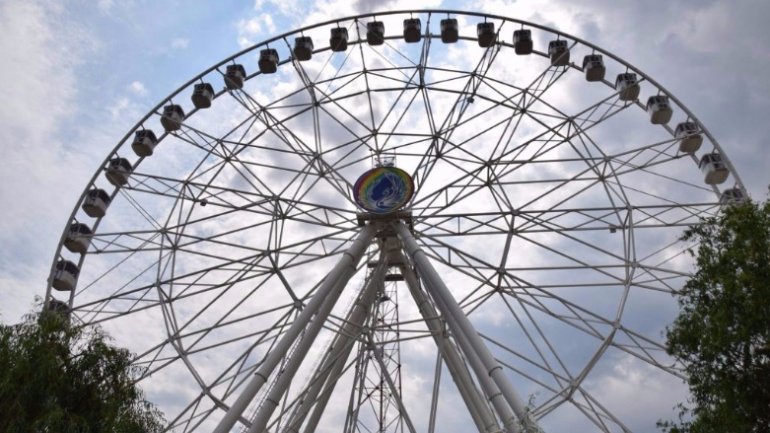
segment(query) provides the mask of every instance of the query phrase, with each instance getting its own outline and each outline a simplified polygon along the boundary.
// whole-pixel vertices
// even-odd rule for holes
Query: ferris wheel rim
[[[489,14],[438,9],[436,10],[410,10],[365,13],[318,23],[288,32],[263,41],[239,52],[227,58],[202,72],[170,94],[154,107],[131,129],[108,155],[87,185],[70,216],[57,248],[51,268],[51,275],[61,253],[64,239],[68,226],[74,221],[78,211],[88,192],[96,183],[97,178],[104,173],[104,168],[109,160],[118,155],[118,151],[127,144],[130,137],[136,130],[142,129],[146,121],[158,113],[162,107],[208,74],[218,70],[227,63],[256,50],[262,47],[266,47],[269,43],[279,41],[291,35],[300,34],[305,31],[345,21],[355,21],[364,18],[388,15],[404,15],[408,13],[423,14],[450,14],[492,18],[512,22],[547,31],[552,34],[568,38],[602,53],[639,74],[643,79],[651,84],[659,91],[669,96],[679,108],[683,109],[690,119],[696,122],[717,150],[723,155],[737,186],[744,189],[737,172],[732,166],[716,140],[712,137],[703,124],[677,99],[669,92],[648,76],[616,56],[592,44],[570,35],[530,22]],[[93,228],[95,233],[101,221],[101,217],[95,221]],[[50,279],[45,300],[50,299],[51,291]],[[350,233],[355,228],[349,227],[341,230]],[[258,73],[248,75],[247,80],[255,77]],[[113,193],[113,198],[120,192],[116,189]],[[196,109],[187,116],[193,116],[198,110]],[[165,131],[159,142],[169,133]],[[138,166],[145,157],[140,157]],[[81,254],[81,264],[85,256]],[[364,39],[360,41],[361,45],[365,43]],[[320,206],[319,202],[313,205]],[[70,307],[73,302],[70,298]]]
[[[304,31],[341,22],[379,16],[410,14],[449,14],[492,18],[507,21],[542,30],[558,36],[563,36],[602,53],[637,74],[675,102],[678,107],[685,111],[688,117],[697,123],[709,140],[723,157],[725,162],[735,179],[735,184],[745,193],[745,188],[739,174],[719,143],[702,122],[672,93],[646,73],[627,61],[602,47],[563,31],[529,21],[495,14],[451,9],[403,9],[362,13],[324,21],[304,26],[261,41],[239,51],[214,64],[184,83],[153,107],[123,136],[100,164],[101,169],[96,171],[87,184],[77,201],[62,232],[50,269],[49,274],[52,274],[62,248],[65,233],[71,221],[75,221],[75,217],[88,192],[100,175],[108,162],[129,139],[134,132],[144,128],[144,123],[161,109],[165,104],[172,103],[172,99],[208,74],[244,55],[253,52],[274,42],[282,40],[291,35],[300,34]],[[50,278],[45,298],[50,297]],[[169,133],[165,132],[158,138],[159,143]],[[254,73],[246,79],[258,75]],[[139,163],[145,158],[141,156]],[[98,226],[98,219],[94,227]],[[431,34],[432,38],[438,37]]]

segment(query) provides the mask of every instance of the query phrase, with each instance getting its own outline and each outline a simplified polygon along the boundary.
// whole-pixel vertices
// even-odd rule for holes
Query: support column
[[[347,357],[338,359],[328,377],[327,381],[313,410],[303,431],[306,433],[311,433],[315,432],[317,426],[335,387],[338,379],[345,365]],[[356,342],[350,342],[347,352],[349,354]],[[299,428],[299,423],[295,428]]]
[[[328,377],[335,377],[332,373],[339,374],[352,349],[355,337],[359,332],[366,318],[370,306],[376,298],[379,286],[384,278],[387,268],[382,261],[371,273],[360,295],[354,304],[342,328],[332,341],[329,351],[311,381],[311,385],[293,411],[285,431],[297,433],[299,428],[304,421],[312,405],[316,400],[323,385],[329,381]],[[250,431],[261,432],[261,430],[255,430],[256,418]],[[339,364],[339,369],[335,368]]]
[[[351,246],[345,251],[340,259],[326,276],[323,282],[311,299],[289,328],[280,341],[268,354],[252,378],[212,433],[228,433],[267,380],[275,368],[291,347],[296,339],[309,323],[311,318],[319,311],[326,300],[332,297],[336,300],[345,284],[355,272],[358,263],[365,252],[375,232],[374,227],[370,223],[361,230]]]
[[[418,245],[407,227],[399,221],[392,224],[402,243],[407,254],[411,259],[420,274],[426,288],[432,297],[439,303],[450,326],[456,335],[463,334],[458,340],[464,353],[475,353],[483,365],[483,371],[476,371],[477,376],[488,375],[501,391],[503,397],[528,432],[534,433],[539,430],[533,420],[529,419],[524,405],[513,387],[508,381],[500,365],[483,342],[430,262],[426,254]]]
[[[496,383],[491,379],[489,375],[481,374],[478,378],[482,388],[488,399],[495,409],[503,423],[504,431],[508,433],[520,433],[521,429],[511,408],[505,399]],[[482,372],[487,371],[480,359],[474,351],[470,351],[464,352],[469,363],[475,372]],[[463,333],[459,333],[454,335],[461,347],[469,347],[470,345],[467,339]]]
[[[247,433],[263,433],[271,416],[282,398],[307,353],[337,301],[345,286],[346,281],[340,283],[335,289],[332,296],[325,300],[318,312],[309,324],[291,357],[285,364],[281,373],[270,390],[262,405],[253,420]],[[385,268],[384,264],[380,264],[381,268]],[[380,269],[380,271],[384,276],[384,272]]]
[[[473,382],[471,375],[459,354],[456,346],[449,340],[441,336],[444,331],[438,318],[438,313],[419,288],[418,280],[412,269],[405,265],[400,265],[401,272],[413,297],[447,364],[448,369],[456,384],[470,412],[477,424],[478,431],[499,432],[499,427],[497,421]],[[497,387],[490,387],[489,378],[482,375],[479,379],[488,399],[495,405],[496,401],[491,397],[499,393]],[[513,416],[511,409],[503,402],[503,408],[498,404],[496,408],[504,425],[508,425]],[[507,433],[514,430],[506,428]],[[473,360],[469,356],[469,361]]]

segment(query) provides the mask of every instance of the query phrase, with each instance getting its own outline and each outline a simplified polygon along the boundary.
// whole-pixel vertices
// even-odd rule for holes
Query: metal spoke
[[[577,431],[638,431],[640,422],[619,417],[614,403],[597,385],[614,373],[606,366],[629,362],[631,374],[655,374],[678,382],[684,371],[667,355],[661,333],[676,311],[673,299],[691,273],[692,256],[680,233],[730,204],[726,191],[746,194],[739,177],[722,148],[689,109],[651,77],[611,53],[581,39],[531,22],[476,12],[427,10],[384,12],[337,18],[273,36],[204,70],[149,110],[114,148],[81,194],[57,246],[46,292],[46,305],[62,301],[75,324],[103,327],[133,352],[138,382],[167,405],[168,431],[311,433],[317,431],[396,433],[461,429],[490,433],[547,430],[568,420]],[[356,202],[361,193],[387,197],[392,190],[370,188],[362,174],[394,164],[414,181],[414,193],[405,205],[379,215]],[[698,165],[702,154],[719,153],[730,176],[724,184],[706,184]],[[646,97],[665,94],[674,113],[668,122],[652,125]],[[527,55],[510,38],[512,29],[531,30],[534,47]],[[636,74],[639,97],[614,82],[619,71]],[[570,63],[552,55],[542,41],[565,41]],[[213,83],[210,101],[189,97],[199,83]],[[581,60],[592,53],[602,55],[602,74]],[[697,135],[681,136],[677,123],[694,123]],[[302,38],[312,38],[313,49],[303,51]],[[172,400],[161,383],[177,386]],[[451,34],[452,18],[458,20],[457,42]],[[375,21],[386,26],[380,44]],[[176,104],[186,114],[172,117]]]

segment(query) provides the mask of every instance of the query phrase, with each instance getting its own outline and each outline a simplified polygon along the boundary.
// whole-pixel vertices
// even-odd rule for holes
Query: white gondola
[[[715,152],[713,153],[708,153],[703,155],[699,163],[699,167],[705,176],[704,182],[710,185],[721,184],[726,180],[729,174],[729,171],[724,163],[720,154]]]
[[[679,140],[679,152],[686,153],[694,153],[700,148],[703,138],[696,124],[692,122],[682,122],[677,125],[675,131],[675,138]]]
[[[226,87],[231,90],[241,89],[243,87],[246,75],[245,68],[240,64],[230,64],[232,65],[227,65],[224,79]]]
[[[479,46],[484,48],[493,46],[496,40],[495,26],[493,22],[483,22],[477,24],[477,38]]]
[[[527,29],[522,29],[513,31],[513,43],[516,55],[527,55],[532,53],[533,49],[533,43],[531,33],[531,31]]]
[[[410,43],[415,43],[420,41],[422,36],[421,27],[421,22],[419,18],[411,18],[403,20],[403,33],[405,42]]]
[[[74,289],[79,272],[79,270],[76,264],[67,260],[59,260],[56,264],[52,282],[52,287],[57,290],[62,291],[70,291]]]
[[[170,132],[171,131],[179,130],[183,121],[186,115],[180,105],[172,104],[164,107],[162,116],[161,117],[161,123],[165,130]]]
[[[69,322],[71,315],[71,309],[67,303],[56,299],[49,299],[46,303],[44,308],[44,312],[46,313],[55,315]]]
[[[258,67],[261,73],[266,74],[271,74],[276,72],[279,60],[277,50],[269,48],[260,51],[260,54],[258,62]]]
[[[742,203],[746,201],[746,197],[743,192],[740,188],[735,187],[723,191],[720,197],[720,204],[726,205]]]
[[[83,203],[82,208],[88,216],[95,218],[99,218],[104,216],[111,200],[110,195],[102,189],[93,188],[89,191]]]
[[[649,97],[646,106],[646,110],[650,117],[651,124],[665,124],[669,122],[673,113],[668,97],[664,95],[655,95]]]
[[[565,66],[569,65],[570,56],[570,52],[567,40],[555,40],[550,42],[549,43],[548,52],[552,66]]]
[[[638,98],[640,91],[640,87],[635,73],[622,73],[617,76],[615,83],[615,88],[618,92],[619,99],[623,101],[633,101]]]
[[[592,82],[602,81],[604,79],[606,71],[602,56],[597,54],[589,54],[584,57],[583,64],[584,73],[587,81]]]
[[[144,129],[135,131],[134,139],[131,146],[136,155],[140,157],[146,157],[152,155],[158,141],[153,131],[148,129]]]
[[[209,108],[212,104],[212,102],[214,95],[214,91],[213,86],[209,83],[197,83],[194,87],[191,99],[195,107],[199,109]]]
[[[330,37],[330,47],[332,51],[337,52],[341,52],[346,50],[348,45],[348,33],[347,28],[341,27],[331,28]]]
[[[68,230],[63,244],[70,252],[84,254],[90,245],[93,233],[88,225],[81,223],[73,222],[70,226]]]
[[[107,167],[105,171],[105,176],[112,185],[120,187],[126,184],[132,171],[132,165],[126,158],[114,158],[109,160]]]
[[[454,18],[447,18],[440,21],[441,39],[443,43],[456,43],[459,39],[458,21]]]
[[[382,45],[384,42],[384,23],[380,21],[373,21],[367,23],[367,33],[366,35],[368,44],[374,46]]]
[[[295,38],[293,53],[295,58],[300,61],[306,61],[311,59],[313,53],[314,47],[313,42],[311,37],[305,36],[302,36]]]

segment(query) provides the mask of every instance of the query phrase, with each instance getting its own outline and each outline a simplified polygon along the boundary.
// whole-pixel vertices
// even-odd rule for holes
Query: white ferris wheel
[[[506,17],[461,11],[421,10],[387,12],[346,17],[281,34],[229,57],[197,75],[150,110],[107,156],[70,215],[52,264],[45,307],[65,312],[74,322],[101,326],[135,354],[143,388],[165,413],[170,431],[327,432],[526,432],[559,430],[615,432],[647,429],[623,418],[625,402],[614,399],[606,374],[620,364],[651,378],[682,378],[682,370],[665,354],[662,332],[677,312],[673,295],[691,272],[691,261],[680,238],[684,229],[746,195],[726,154],[702,124],[674,96],[634,66],[588,42],[537,24]]]

